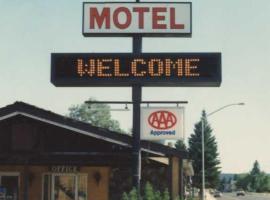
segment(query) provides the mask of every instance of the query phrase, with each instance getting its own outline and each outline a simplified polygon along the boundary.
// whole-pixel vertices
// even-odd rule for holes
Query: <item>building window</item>
[[[0,171],[0,200],[18,200],[19,184],[19,175],[16,173],[1,173]]]
[[[87,175],[85,174],[45,174],[43,177],[43,200],[87,200]]]

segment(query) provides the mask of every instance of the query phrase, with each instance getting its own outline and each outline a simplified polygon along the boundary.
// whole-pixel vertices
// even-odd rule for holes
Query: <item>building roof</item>
[[[104,128],[96,127],[88,123],[69,118],[41,108],[22,102],[16,102],[12,104],[1,108],[0,109],[0,121],[20,115],[50,124],[66,129],[73,131],[79,134],[83,134],[92,137],[109,142],[128,147],[132,148],[132,136],[128,135],[109,130]],[[151,153],[158,156],[176,156],[182,158],[187,158],[187,152],[178,150],[174,148],[153,142],[147,141],[141,141],[141,150],[144,152]]]

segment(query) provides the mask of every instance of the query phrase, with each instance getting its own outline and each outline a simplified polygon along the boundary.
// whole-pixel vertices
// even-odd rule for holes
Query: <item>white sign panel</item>
[[[147,3],[146,2],[140,3],[129,3],[125,2],[121,3],[112,2],[108,3],[99,3],[83,2],[83,33],[85,36],[108,35],[115,35],[128,36],[136,34],[156,36],[160,35],[187,36],[191,36],[191,2],[165,3],[153,3],[155,2]]]
[[[145,107],[146,108],[141,108],[141,139],[144,140],[154,140],[175,139],[179,139],[183,138],[184,130],[184,108],[180,107],[171,108],[165,107],[161,108],[159,107],[155,107],[151,108]]]

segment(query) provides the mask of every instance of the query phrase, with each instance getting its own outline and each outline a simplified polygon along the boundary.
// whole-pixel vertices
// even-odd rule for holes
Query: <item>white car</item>
[[[236,196],[245,196],[245,191],[244,190],[240,190],[236,192]]]
[[[216,197],[222,197],[222,193],[220,191],[216,191],[216,193],[215,191],[213,196]]]

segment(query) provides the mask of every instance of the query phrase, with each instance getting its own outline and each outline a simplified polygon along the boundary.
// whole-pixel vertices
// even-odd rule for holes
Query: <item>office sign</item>
[[[122,2],[95,3],[91,2],[83,2],[83,36],[100,36],[104,35],[115,36],[130,36],[135,34],[157,36],[170,36],[168,35],[177,36],[190,36],[192,32],[191,19],[191,2],[179,2],[171,3],[173,2],[160,3],[154,2],[148,3],[144,2],[140,3]]]
[[[57,166],[52,166],[50,167],[50,171],[54,173],[76,173],[80,170],[79,169],[77,166],[73,166],[59,165],[55,165]]]
[[[126,86],[138,85],[155,87],[158,86],[183,86],[187,87],[198,86],[212,86],[216,87],[220,86],[221,80],[221,53],[144,53],[138,55],[130,53],[80,53],[53,53],[51,56],[51,81],[56,86]]]
[[[152,107],[145,107],[141,109],[141,139],[144,140],[154,140],[175,139],[179,139],[183,138],[184,128],[184,108],[180,107],[169,108],[167,107],[160,108]]]

